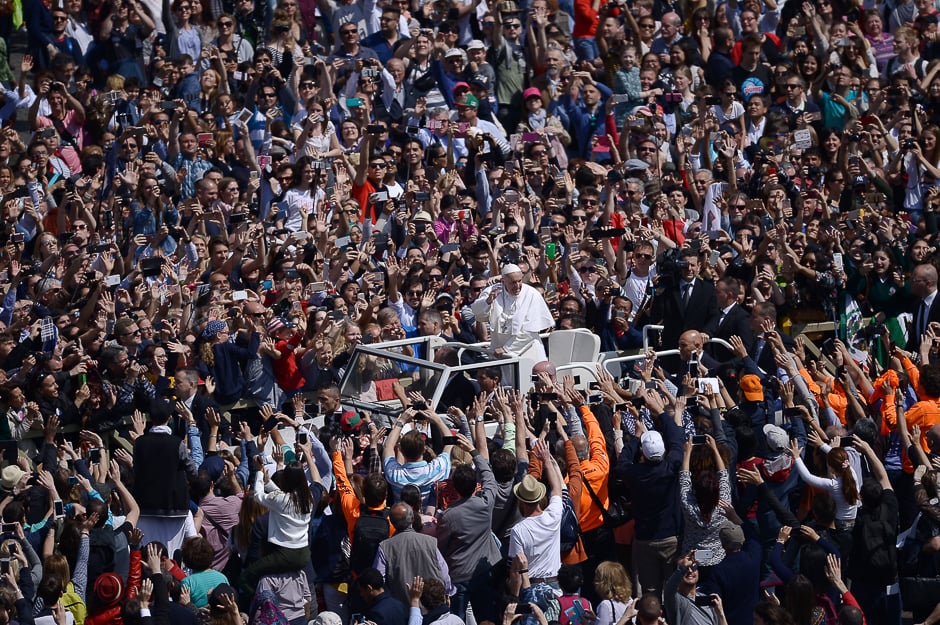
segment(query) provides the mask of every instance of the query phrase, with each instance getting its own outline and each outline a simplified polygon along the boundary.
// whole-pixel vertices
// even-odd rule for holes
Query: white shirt
[[[633,303],[630,321],[634,319],[646,297],[647,285],[656,276],[655,267],[654,265],[650,267],[649,275],[640,277],[633,272],[625,281],[623,287],[624,295]]]
[[[270,481],[269,486],[275,489],[270,492],[265,492],[263,473],[258,471],[255,478],[254,489],[254,497],[257,502],[269,509],[270,513],[267,541],[279,546],[291,549],[300,549],[308,546],[308,534],[311,513],[303,514],[293,508],[290,502],[289,495],[279,490]]]
[[[511,529],[508,556],[512,558],[521,551],[527,556],[530,579],[555,577],[561,565],[560,540],[560,529],[563,511],[562,496],[552,496],[546,509],[539,515],[522,519]]]
[[[723,323],[724,319],[735,305],[734,302],[726,307],[721,309],[720,313],[719,322],[719,328],[722,322]]]

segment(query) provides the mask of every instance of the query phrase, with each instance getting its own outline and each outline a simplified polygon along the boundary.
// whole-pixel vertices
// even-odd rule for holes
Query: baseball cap
[[[764,394],[762,385],[758,376],[751,374],[743,375],[738,385],[747,401],[764,401]]]
[[[472,76],[469,81],[472,86],[476,86],[482,88],[488,88],[490,83],[489,77],[484,74],[478,73]]]
[[[647,431],[642,435],[640,440],[642,453],[649,460],[657,461],[662,459],[665,453],[665,448],[663,439],[661,435],[658,431]]]
[[[523,94],[524,98],[524,101],[526,101],[530,98],[537,98],[541,99],[542,95],[541,90],[536,87],[530,87],[525,90]]]
[[[641,160],[637,159],[630,159],[624,163],[623,167],[624,171],[641,171],[649,169],[649,164]]]
[[[4,490],[9,491],[13,490],[26,474],[26,472],[17,465],[11,464],[3,469],[2,474],[2,478],[0,478],[0,484]]]
[[[425,222],[429,223],[433,222],[433,218],[432,218],[430,213],[426,211],[417,211],[412,218],[412,222]]]
[[[293,328],[297,325],[287,320],[282,317],[275,317],[267,324],[267,329],[270,334],[274,334],[279,330],[285,328]]]
[[[767,424],[763,426],[763,431],[768,449],[773,452],[778,453],[786,450],[789,444],[789,437],[785,430],[773,424]]]
[[[479,105],[479,100],[474,96],[471,93],[467,92],[456,102],[457,105],[476,109]]]
[[[472,39],[466,46],[466,50],[485,49],[486,46],[483,41],[478,39]]]
[[[451,48],[445,53],[444,58],[461,57],[465,56],[462,50],[458,48]]]
[[[720,542],[724,548],[739,549],[744,545],[745,537],[741,527],[732,523],[725,523],[719,531]]]
[[[456,95],[459,89],[464,89],[469,90],[470,86],[467,82],[461,81],[456,83],[453,87],[452,91]]]
[[[362,419],[358,413],[351,411],[347,411],[342,413],[340,420],[341,429],[345,432],[349,432],[358,431],[362,423]]]

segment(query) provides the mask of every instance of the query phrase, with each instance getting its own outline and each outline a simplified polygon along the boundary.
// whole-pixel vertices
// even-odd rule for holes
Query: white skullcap
[[[502,276],[506,276],[513,273],[522,273],[521,269],[518,265],[514,264],[507,264],[502,268],[501,273]]]

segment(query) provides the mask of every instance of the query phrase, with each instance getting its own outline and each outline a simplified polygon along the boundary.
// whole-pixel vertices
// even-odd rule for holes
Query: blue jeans
[[[574,41],[574,46],[578,60],[582,61],[586,60],[592,62],[598,57],[600,56],[598,47],[594,38],[576,38]]]
[[[497,594],[493,586],[493,568],[487,563],[482,560],[472,578],[467,581],[454,584],[456,591],[450,600],[451,612],[466,622],[466,612],[468,604],[472,605],[475,620],[479,623],[486,621],[495,621],[496,614],[495,599]]]

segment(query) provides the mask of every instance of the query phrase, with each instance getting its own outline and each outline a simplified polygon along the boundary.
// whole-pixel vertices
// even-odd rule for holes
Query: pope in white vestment
[[[555,322],[543,297],[536,289],[523,283],[523,273],[517,265],[510,264],[503,267],[501,282],[485,289],[471,307],[477,319],[488,321],[490,330],[490,351],[496,356],[524,356],[538,362],[548,359],[538,334],[553,327]]]

